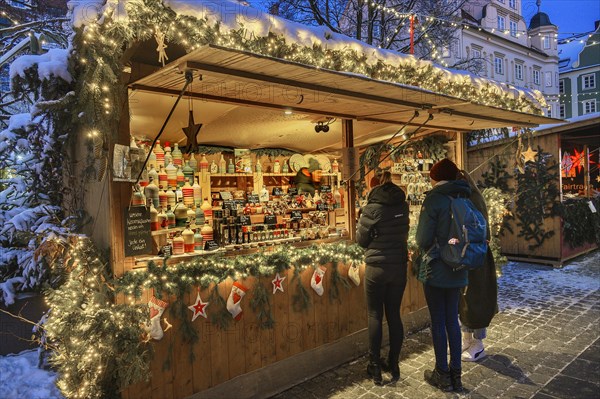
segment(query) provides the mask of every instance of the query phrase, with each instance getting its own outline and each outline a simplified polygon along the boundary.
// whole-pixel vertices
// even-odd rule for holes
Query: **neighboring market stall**
[[[224,2],[144,0],[117,3],[87,2],[72,4],[76,32],[70,58],[77,77],[78,127],[85,140],[76,152],[88,179],[84,180],[86,209],[95,218],[88,231],[95,245],[108,251],[111,280],[72,272],[70,299],[60,303],[57,313],[74,301],[103,310],[107,321],[115,330],[92,337],[89,332],[105,331],[83,321],[58,357],[72,368],[61,376],[60,388],[74,396],[88,397],[116,388],[124,398],[192,397],[266,396],[364,352],[366,345],[366,316],[363,289],[362,251],[353,242],[357,205],[373,167],[389,167],[410,198],[413,223],[428,182],[428,169],[434,161],[447,156],[465,165],[464,132],[510,125],[533,127],[550,120],[540,115],[543,100],[539,94],[455,72],[390,51],[379,50],[321,28],[308,27],[260,13],[237,3]],[[426,310],[421,289],[411,274],[402,304],[403,319],[408,330],[424,325]],[[75,255],[76,268],[89,261],[88,273],[98,272],[97,258]],[[315,193],[300,184],[305,166]],[[129,385],[145,372],[149,380]],[[108,292],[114,294],[114,302],[101,302]],[[77,251],[87,251],[84,244],[76,244]],[[137,330],[141,316],[145,328]],[[94,361],[105,356],[107,363]]]
[[[598,133],[600,117],[597,113],[572,119],[567,123],[541,126],[533,131],[520,132],[503,139],[475,145],[467,150],[468,170],[477,169],[473,174],[476,179],[488,186],[506,187],[506,191],[512,191],[509,208],[512,214],[508,219],[501,238],[502,253],[510,259],[528,261],[561,266],[565,261],[597,248],[600,241],[600,218],[598,214],[600,178],[598,171],[600,140]],[[522,153],[525,162],[517,162]]]

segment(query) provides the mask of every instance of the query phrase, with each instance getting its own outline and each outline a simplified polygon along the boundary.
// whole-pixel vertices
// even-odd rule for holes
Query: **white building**
[[[558,95],[559,89],[558,58],[557,38],[558,28],[551,23],[548,15],[540,11],[541,0],[538,0],[538,11],[532,18],[528,26],[522,15],[522,0],[472,0],[462,9],[463,29],[459,31],[456,42],[444,52],[448,64],[469,60],[479,66],[478,75],[519,87],[538,89],[544,94],[549,105],[546,115],[555,117],[559,115]]]

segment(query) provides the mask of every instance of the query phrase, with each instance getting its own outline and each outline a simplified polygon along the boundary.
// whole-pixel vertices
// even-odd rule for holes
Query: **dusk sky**
[[[594,30],[594,21],[600,20],[600,0],[542,0],[541,11],[546,13],[550,18],[551,22],[559,27],[559,38],[567,37],[566,33],[575,33],[588,32]],[[523,0],[522,9],[525,20],[529,23],[530,19],[537,11],[536,0]]]

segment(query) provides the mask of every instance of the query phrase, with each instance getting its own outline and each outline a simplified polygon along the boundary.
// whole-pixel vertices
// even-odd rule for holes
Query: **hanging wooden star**
[[[164,43],[165,38],[165,34],[157,29],[155,33],[155,39],[157,43],[157,47],[156,50],[158,53],[158,61],[161,62],[163,67],[164,67],[166,59],[168,61],[168,57],[165,50],[168,46]]]
[[[535,156],[537,155],[537,151],[533,151],[531,147],[532,146],[528,146],[528,149],[524,152],[522,154],[525,163],[531,161],[531,162],[535,162]]]
[[[193,112],[191,109],[189,112],[189,119],[188,126],[182,129],[187,137],[187,141],[186,146],[184,152],[189,154],[190,153],[197,153],[199,149],[197,140],[197,136],[203,124],[195,124],[194,119]]]
[[[596,178],[596,181],[599,182],[600,182],[600,176],[599,174]]]
[[[273,287],[273,294],[275,294],[278,290],[282,292],[284,292],[283,286],[282,283],[286,278],[287,277],[280,277],[279,273],[277,273],[275,277],[272,281]]]
[[[209,302],[203,302],[201,298],[199,293],[197,293],[197,296],[195,304],[187,307],[193,312],[192,322],[199,316],[201,316],[207,319],[206,308],[208,306]]]

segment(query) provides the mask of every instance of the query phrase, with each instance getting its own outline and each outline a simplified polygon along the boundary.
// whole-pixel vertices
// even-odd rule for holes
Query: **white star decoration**
[[[201,298],[199,293],[198,292],[195,304],[187,307],[195,314],[193,314],[192,321],[194,321],[198,316],[202,316],[207,319],[206,308],[208,306],[209,302],[203,302]]]
[[[272,280],[273,288],[273,294],[275,294],[277,290],[280,290],[282,292],[284,292],[283,286],[282,284],[286,277],[280,277],[279,273],[277,273],[275,278]]]

